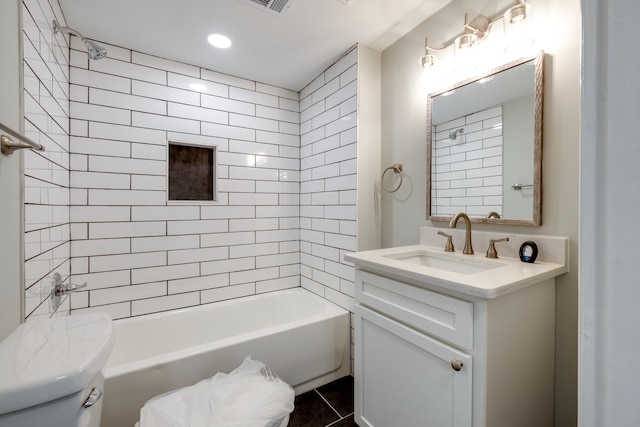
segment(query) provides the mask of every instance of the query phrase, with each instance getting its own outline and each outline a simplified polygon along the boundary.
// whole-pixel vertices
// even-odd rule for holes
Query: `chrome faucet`
[[[449,227],[452,228],[456,228],[457,222],[461,217],[465,222],[466,230],[465,243],[463,251],[463,254],[473,255],[474,253],[472,246],[471,235],[471,223],[469,217],[463,212],[459,212],[450,220]]]

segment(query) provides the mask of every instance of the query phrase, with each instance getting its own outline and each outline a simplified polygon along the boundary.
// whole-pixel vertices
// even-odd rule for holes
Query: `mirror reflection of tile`
[[[502,172],[503,158],[503,140],[502,127],[503,121],[502,104],[434,126],[432,138],[434,145],[432,160],[432,189],[434,201],[432,208],[432,215],[450,216],[458,212],[483,215],[490,210],[502,214],[503,198]]]

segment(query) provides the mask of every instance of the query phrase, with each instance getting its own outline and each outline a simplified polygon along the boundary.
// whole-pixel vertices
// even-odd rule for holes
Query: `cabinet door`
[[[356,421],[360,427],[389,427],[393,426],[412,427],[470,427],[472,410],[472,360],[471,356],[358,304],[356,308],[355,343],[355,411]],[[452,367],[452,361],[462,361],[462,368],[457,371]]]

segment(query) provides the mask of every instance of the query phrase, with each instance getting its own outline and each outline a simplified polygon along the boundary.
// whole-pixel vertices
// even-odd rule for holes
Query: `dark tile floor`
[[[295,397],[295,408],[290,417],[289,427],[358,427],[354,420],[354,382],[352,376],[347,376]]]

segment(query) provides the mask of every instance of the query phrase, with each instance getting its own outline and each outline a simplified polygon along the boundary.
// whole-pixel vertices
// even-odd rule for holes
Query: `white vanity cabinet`
[[[360,266],[356,271],[355,347],[355,421],[361,427],[544,427],[553,425],[554,379],[555,279],[551,278],[495,298],[485,299],[449,291],[440,287],[377,271],[367,271]]]

